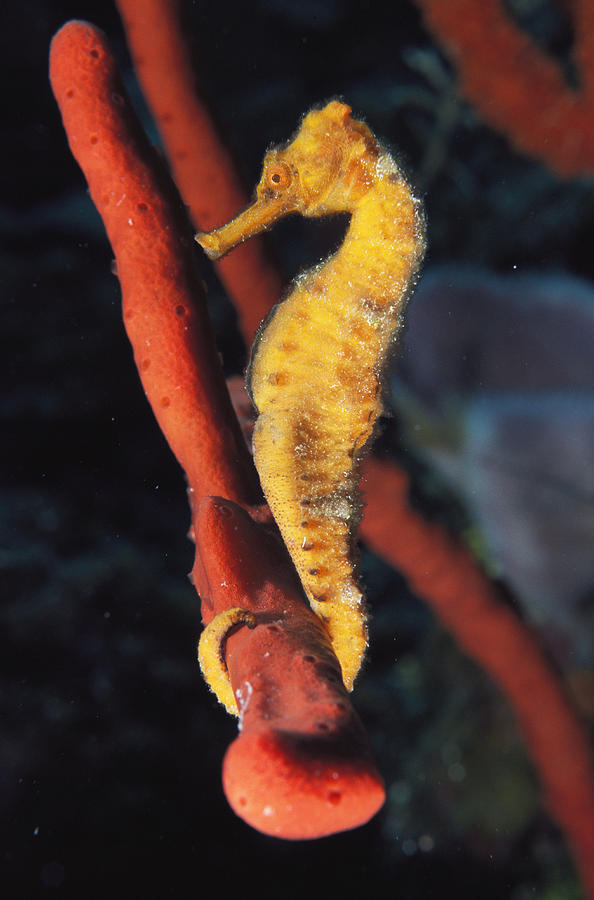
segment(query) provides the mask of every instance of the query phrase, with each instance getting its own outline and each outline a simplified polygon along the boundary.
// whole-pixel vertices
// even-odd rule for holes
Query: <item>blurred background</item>
[[[563,837],[544,811],[535,775],[506,702],[395,572],[363,549],[361,565],[373,616],[370,655],[354,695],[389,792],[385,809],[365,828],[315,842],[287,843],[251,831],[227,806],[220,784],[221,759],[237,728],[202,682],[194,654],[201,624],[198,600],[187,578],[193,557],[183,475],[165,444],[142,392],[121,322],[119,284],[111,273],[112,253],[78,167],[71,157],[46,75],[50,36],[69,18],[85,18],[106,30],[151,140],[159,140],[136,84],[116,7],[107,0],[32,0],[3,5],[1,28],[5,110],[2,120],[2,191],[0,595],[0,854],[4,897],[191,897],[207,889],[267,897],[420,898],[573,900],[581,895]],[[455,73],[410,0],[385,5],[351,0],[187,2],[187,28],[201,88],[249,190],[256,183],[265,148],[290,136],[308,107],[340,95],[400,157],[426,202],[429,242],[426,262],[387,388],[388,414],[376,450],[411,471],[415,506],[469,543],[543,641],[585,718],[593,713],[592,659],[594,375],[591,363],[594,326],[593,179],[562,180],[543,165],[518,153],[459,96]],[[338,246],[346,223],[288,220],[268,240],[288,279]],[[572,39],[566,4],[552,0],[508,0],[509,13],[570,72]],[[241,373],[248,359],[229,302],[199,248],[195,249],[227,374]]]

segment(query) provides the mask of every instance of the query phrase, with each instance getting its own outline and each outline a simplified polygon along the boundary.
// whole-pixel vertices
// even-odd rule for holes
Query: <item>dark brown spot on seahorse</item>
[[[302,543],[301,548],[303,551],[308,551],[312,550],[315,546],[315,544],[304,539]]]
[[[268,377],[268,383],[272,385],[282,386],[287,385],[290,381],[290,375],[286,372],[280,371],[271,373]]]
[[[319,426],[312,421],[312,415],[297,421],[294,427],[294,433],[295,439],[299,442],[310,442],[315,443],[319,437]]]
[[[383,298],[381,299],[370,297],[364,297],[359,300],[362,307],[372,313],[377,313],[378,309],[380,309],[382,305],[385,306],[387,301]]]
[[[336,368],[336,375],[340,384],[344,386],[355,387],[360,385],[360,372],[353,366],[345,367],[347,366],[340,366]]]
[[[310,519],[305,522],[305,526],[310,530],[317,530],[322,527],[323,523],[319,518]]]
[[[351,325],[350,332],[353,338],[355,338],[360,341],[368,341],[371,329],[367,326],[360,323]]]

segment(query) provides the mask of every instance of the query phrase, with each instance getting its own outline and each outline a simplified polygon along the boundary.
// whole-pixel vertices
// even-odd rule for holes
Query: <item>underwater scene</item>
[[[6,109],[2,122],[2,344],[0,544],[1,893],[10,898],[190,898],[214,884],[225,896],[377,898],[381,900],[577,900],[594,896],[594,775],[592,770],[594,577],[594,0],[398,0],[390,5],[346,1],[36,0],[2,9]]]

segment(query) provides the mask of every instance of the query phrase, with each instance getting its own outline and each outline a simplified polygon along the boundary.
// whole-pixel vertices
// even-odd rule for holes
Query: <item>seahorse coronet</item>
[[[348,689],[352,687],[367,648],[367,616],[365,600],[356,574],[355,533],[362,512],[357,487],[361,457],[368,448],[382,412],[382,378],[401,326],[405,304],[412,290],[424,250],[424,220],[421,202],[413,193],[396,160],[363,123],[352,118],[349,105],[336,100],[307,113],[291,141],[267,152],[254,203],[228,224],[196,239],[213,256],[220,256],[250,236],[266,229],[291,211],[313,218],[338,213],[350,213],[350,222],[339,250],[296,277],[286,298],[273,309],[258,331],[247,373],[247,387],[258,414],[253,435],[254,459],[266,498],[295,565],[311,607],[326,625]]]

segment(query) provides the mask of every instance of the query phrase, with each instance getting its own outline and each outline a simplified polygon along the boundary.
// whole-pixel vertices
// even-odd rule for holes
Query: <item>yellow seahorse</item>
[[[352,119],[350,106],[336,100],[307,114],[292,141],[266,153],[254,203],[229,223],[195,238],[213,260],[292,212],[311,218],[350,212],[350,224],[340,249],[325,261],[296,277],[288,297],[272,311],[256,338],[248,371],[248,388],[258,413],[253,439],[254,457],[265,495],[298,572],[311,607],[324,620],[341,666],[345,685],[350,691],[367,647],[366,606],[354,571],[353,542],[360,511],[357,490],[359,460],[382,411],[381,381],[388,354],[401,323],[403,309],[425,248],[423,210],[395,161],[363,122]]]

